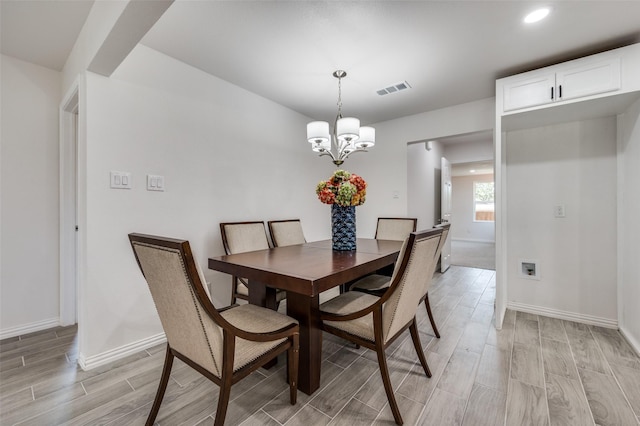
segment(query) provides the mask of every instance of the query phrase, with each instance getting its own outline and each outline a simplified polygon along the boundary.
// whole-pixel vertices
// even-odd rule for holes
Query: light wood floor
[[[640,360],[617,331],[539,316],[508,311],[503,329],[497,332],[493,326],[494,271],[453,266],[449,271],[436,277],[430,296],[442,338],[435,339],[423,308],[419,312],[421,337],[433,375],[431,379],[426,378],[419,364],[410,339],[400,339],[387,353],[396,396],[406,424],[445,425],[640,425]],[[149,411],[161,371],[164,346],[155,347],[107,366],[84,372],[76,367],[77,348],[75,326],[49,330],[0,341],[0,425],[142,425]],[[299,392],[297,406],[288,405],[288,390],[281,361],[272,371],[260,370],[233,387],[227,419],[228,425],[305,425],[346,424],[351,425],[394,424],[373,352],[355,347],[326,334],[323,346],[322,388],[311,397]],[[158,418],[159,425],[212,425],[218,389],[181,362],[176,363]]]

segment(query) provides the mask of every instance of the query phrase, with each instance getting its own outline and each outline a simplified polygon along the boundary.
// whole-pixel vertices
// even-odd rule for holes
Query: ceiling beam
[[[117,68],[150,29],[175,0],[130,0],[100,47],[89,65],[88,70],[101,75],[109,77]]]

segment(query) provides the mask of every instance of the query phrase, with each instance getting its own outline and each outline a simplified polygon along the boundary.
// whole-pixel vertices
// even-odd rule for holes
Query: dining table
[[[249,303],[270,308],[276,309],[276,289],[286,290],[286,313],[297,320],[300,326],[300,343],[298,389],[310,395],[320,387],[322,343],[322,333],[320,315],[320,293],[348,283],[394,263],[398,256],[403,242],[398,241],[357,238],[356,249],[351,251],[332,250],[332,240],[325,240],[296,245],[278,247],[255,251],[213,257],[208,259],[209,269],[248,279]]]

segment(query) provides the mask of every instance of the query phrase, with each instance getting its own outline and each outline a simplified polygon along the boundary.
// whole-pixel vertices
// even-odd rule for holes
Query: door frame
[[[59,304],[59,317],[60,325],[65,326],[78,323],[78,287],[79,277],[78,248],[76,227],[78,223],[78,156],[79,134],[79,85],[76,81],[62,100],[59,110],[60,137],[59,142],[59,248],[60,252],[59,263],[59,287],[60,291]]]
[[[438,223],[451,223],[452,197],[452,181],[451,164],[444,155],[441,155],[441,211]],[[440,272],[443,273],[447,271],[451,264],[451,244],[452,236],[449,236],[442,248],[440,262]],[[444,212],[446,205],[448,212]]]

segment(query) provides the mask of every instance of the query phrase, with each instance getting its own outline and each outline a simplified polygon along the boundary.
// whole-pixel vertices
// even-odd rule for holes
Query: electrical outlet
[[[564,218],[565,216],[565,209],[564,205],[558,205],[554,206],[554,217],[559,218]]]
[[[519,260],[518,264],[519,266],[519,273],[520,277],[530,279],[536,280],[540,280],[540,266],[538,260]]]

